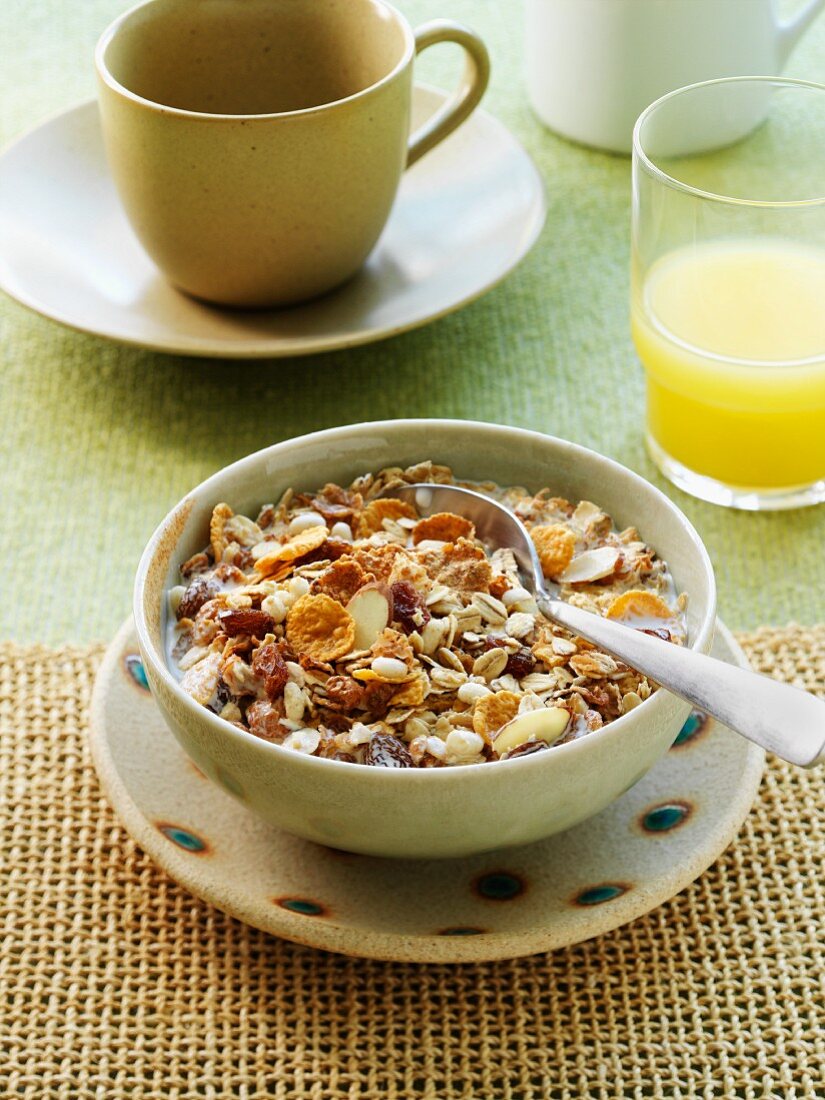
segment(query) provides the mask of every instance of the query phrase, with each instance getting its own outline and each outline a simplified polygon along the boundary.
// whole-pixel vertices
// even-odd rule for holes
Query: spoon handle
[[[825,703],[805,691],[652,636],[537,593],[536,597],[539,608],[546,617],[595,644],[750,740],[791,763],[808,767],[825,761]]]

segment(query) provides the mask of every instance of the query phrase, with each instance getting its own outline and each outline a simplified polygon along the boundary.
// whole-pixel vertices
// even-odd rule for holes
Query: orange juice
[[[652,265],[642,285],[634,287],[632,328],[635,345],[647,372],[648,431],[659,448],[689,470],[735,487],[771,490],[809,485],[825,477],[825,251],[779,240],[745,242],[730,240],[676,250]]]

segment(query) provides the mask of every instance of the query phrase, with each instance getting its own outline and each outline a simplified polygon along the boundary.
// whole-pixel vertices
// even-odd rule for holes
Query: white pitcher
[[[699,81],[735,75],[778,75],[804,31],[825,5],[825,0],[809,0],[793,18],[784,22],[778,18],[777,0],[526,0],[526,55],[528,91],[533,108],[545,124],[562,135],[591,146],[618,152],[630,152],[634,122],[644,108],[668,91]]]

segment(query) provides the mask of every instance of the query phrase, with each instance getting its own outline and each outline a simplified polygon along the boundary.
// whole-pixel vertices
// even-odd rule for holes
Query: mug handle
[[[471,113],[479,103],[487,87],[490,71],[489,55],[485,44],[477,34],[464,25],[448,20],[436,20],[417,27],[414,33],[416,56],[431,45],[445,41],[457,43],[466,52],[466,63],[460,86],[441,108],[411,136],[406,167],[409,167],[457,128]]]

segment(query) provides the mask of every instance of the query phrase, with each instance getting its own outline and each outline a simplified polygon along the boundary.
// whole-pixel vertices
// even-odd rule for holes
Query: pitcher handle
[[[804,33],[816,17],[825,7],[825,0],[811,0],[792,18],[778,24],[778,48],[781,62],[783,66]]]
[[[487,87],[490,70],[489,54],[481,38],[466,26],[449,20],[435,20],[422,25],[414,31],[416,56],[431,45],[445,41],[454,42],[462,47],[466,54],[466,63],[460,86],[441,108],[411,136],[406,167],[409,167],[457,128],[471,113],[479,103]]]

